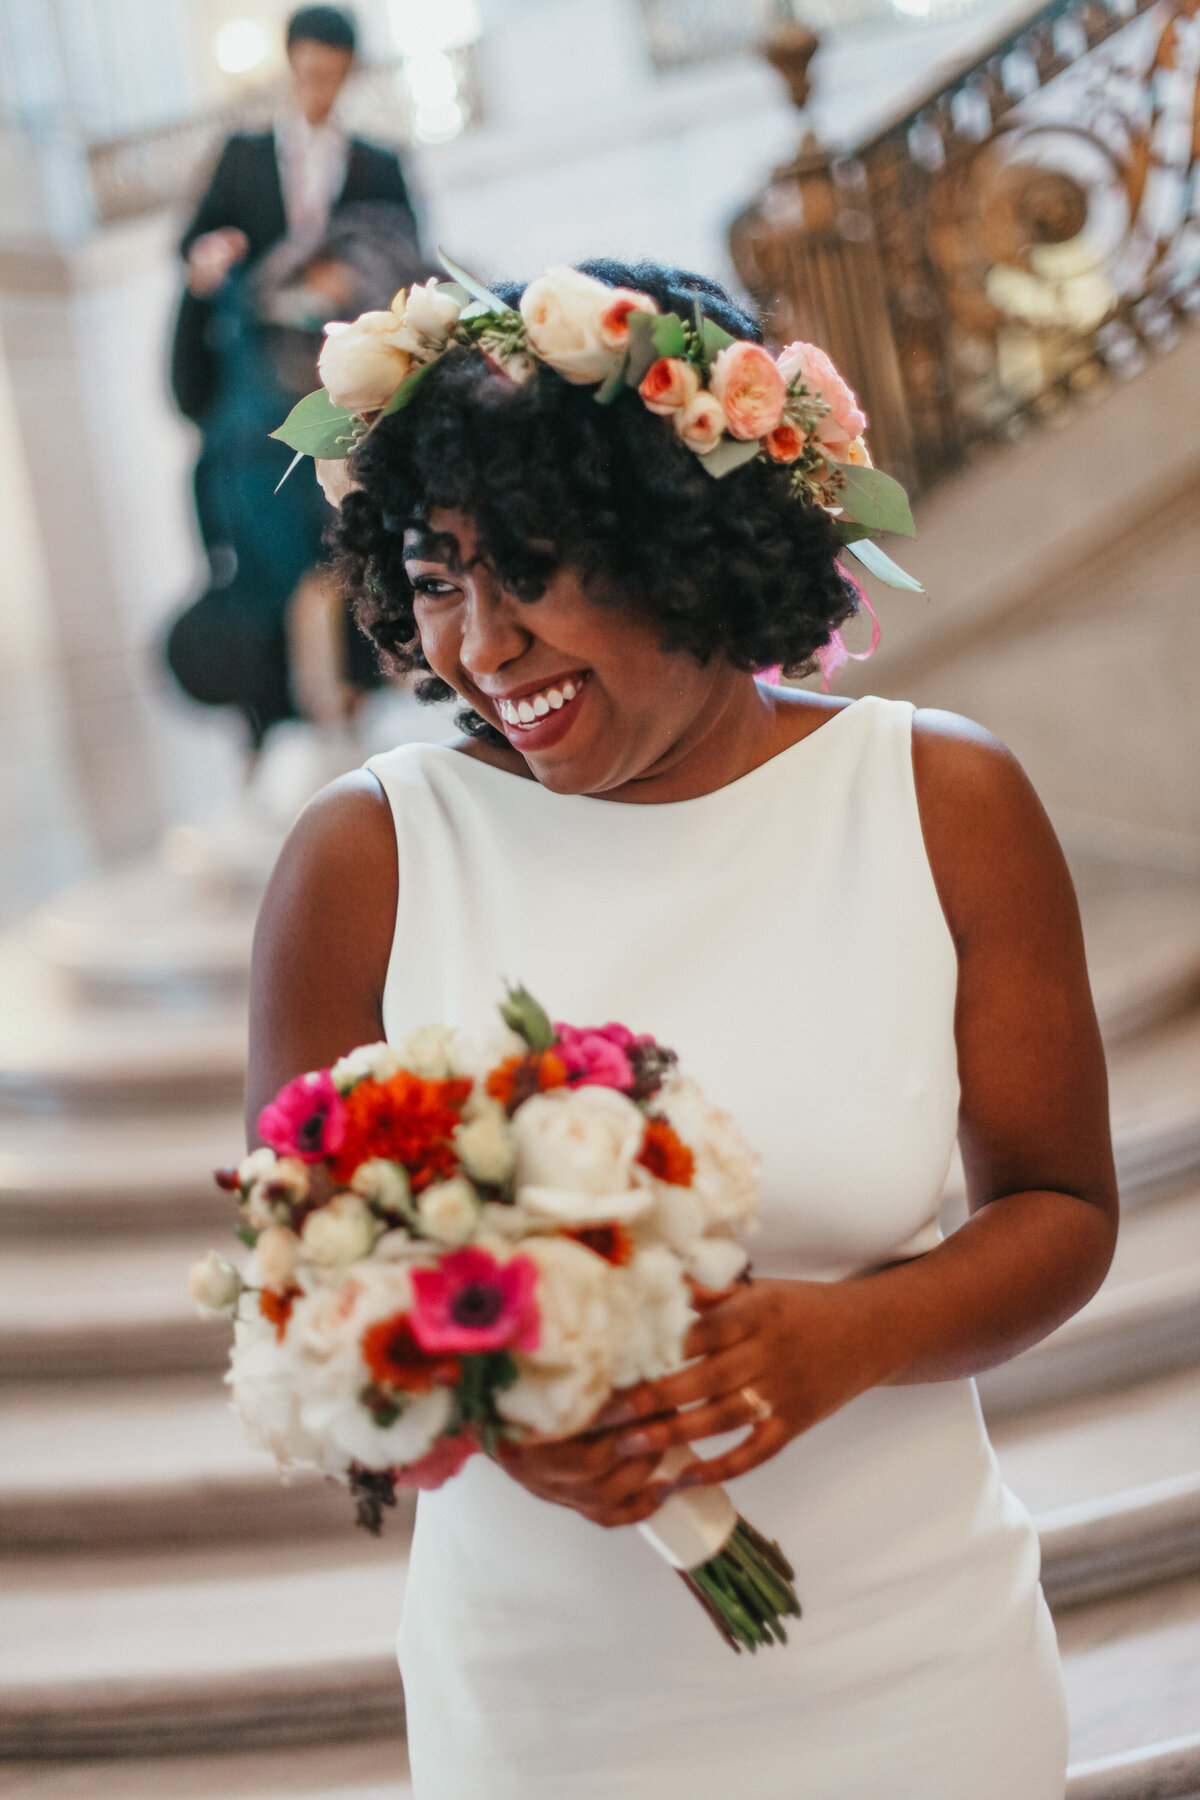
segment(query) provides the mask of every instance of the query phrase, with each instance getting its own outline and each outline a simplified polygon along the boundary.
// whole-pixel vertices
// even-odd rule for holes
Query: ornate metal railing
[[[835,152],[807,140],[795,162],[776,172],[762,197],[734,223],[730,241],[740,276],[768,315],[774,338],[812,337],[824,342],[860,387],[881,461],[907,483],[926,488],[983,442],[1014,436],[1076,397],[1141,369],[1200,311],[1200,0],[1055,0],[1040,7],[863,141]]]

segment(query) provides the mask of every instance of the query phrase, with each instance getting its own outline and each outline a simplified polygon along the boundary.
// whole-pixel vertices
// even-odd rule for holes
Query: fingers
[[[732,1450],[716,1458],[699,1460],[670,1484],[670,1491],[675,1492],[698,1486],[720,1485],[748,1472],[768,1460],[784,1447],[789,1435],[784,1425],[773,1416],[754,1429],[746,1439]]]
[[[761,1355],[751,1341],[741,1340],[727,1351],[710,1356],[658,1381],[643,1383],[628,1390],[600,1414],[596,1423],[609,1431],[632,1425],[641,1426],[645,1421],[732,1394],[762,1377]]]
[[[684,1353],[689,1358],[709,1356],[743,1341],[752,1335],[760,1326],[760,1301],[752,1286],[738,1284],[719,1303],[704,1309],[690,1330],[684,1346]]]
[[[762,1417],[760,1407],[739,1388],[720,1397],[645,1423],[624,1432],[617,1439],[615,1449],[618,1457],[627,1458],[652,1454],[659,1456],[673,1445],[692,1443],[758,1424]]]

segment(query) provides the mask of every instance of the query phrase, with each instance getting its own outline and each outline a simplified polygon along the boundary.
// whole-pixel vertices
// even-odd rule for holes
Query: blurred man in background
[[[353,19],[338,7],[318,6],[299,9],[289,21],[286,43],[295,105],[269,133],[236,133],[226,142],[212,178],[180,245],[187,271],[187,289],[180,308],[172,356],[172,387],[181,412],[201,424],[213,397],[216,378],[210,334],[213,297],[235,264],[255,261],[286,236],[301,250],[313,250],[320,243],[332,214],[349,205],[365,202],[387,202],[406,215],[415,245],[418,230],[399,161],[394,153],[346,135],[333,118],[335,103],[353,64],[356,40]]]

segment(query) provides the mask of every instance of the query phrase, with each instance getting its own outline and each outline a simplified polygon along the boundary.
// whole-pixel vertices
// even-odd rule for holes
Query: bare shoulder
[[[1046,812],[1020,762],[1002,742],[983,727],[959,715],[935,709],[919,709],[913,721],[913,767],[922,828],[933,875],[949,924],[960,946],[975,924],[1033,913],[1056,915],[1065,926],[1076,917],[1074,893],[1064,857]]]

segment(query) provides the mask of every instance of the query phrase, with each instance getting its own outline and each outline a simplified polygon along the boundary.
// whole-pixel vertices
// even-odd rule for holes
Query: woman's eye
[[[458,590],[453,583],[431,575],[416,575],[409,578],[414,595],[431,598],[440,598],[454,593]]]

